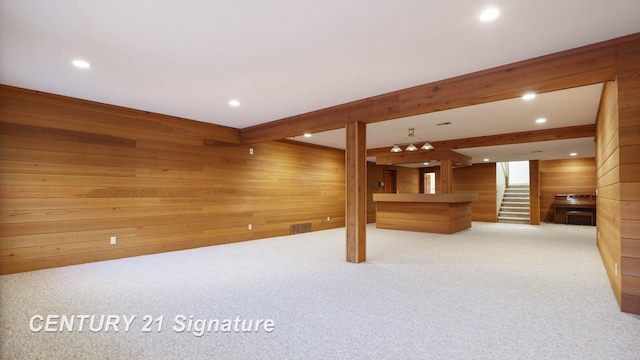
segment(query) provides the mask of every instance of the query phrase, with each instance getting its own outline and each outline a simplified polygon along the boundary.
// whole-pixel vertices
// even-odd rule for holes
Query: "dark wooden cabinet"
[[[564,224],[586,225],[590,225],[594,226],[596,223],[596,195],[576,194],[555,194],[554,205],[555,223]]]

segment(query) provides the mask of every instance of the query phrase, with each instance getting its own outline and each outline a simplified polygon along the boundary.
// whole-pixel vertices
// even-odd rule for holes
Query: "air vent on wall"
[[[302,223],[300,224],[292,224],[290,227],[290,234],[298,234],[303,233],[310,232],[312,228],[312,223]]]

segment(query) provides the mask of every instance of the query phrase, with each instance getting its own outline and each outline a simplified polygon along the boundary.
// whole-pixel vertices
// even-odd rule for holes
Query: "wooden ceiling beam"
[[[241,129],[240,136],[241,143],[251,143],[281,139],[301,135],[306,132],[318,132],[343,128],[346,123],[357,121],[365,123],[371,123],[415,115],[519,97],[525,92],[530,91],[541,93],[615,80],[616,74],[616,44],[640,40],[640,33],[578,48],[473,73],[392,92],[254,126]]]
[[[437,160],[439,161],[448,160],[452,161],[452,164],[464,165],[468,166],[472,164],[472,158],[468,156],[461,154],[451,150],[436,150],[420,151],[396,153],[390,153],[387,148],[387,153],[376,156],[376,164],[380,165],[397,164],[408,164],[426,162]]]
[[[593,137],[596,135],[596,125],[592,124],[559,128],[519,132],[484,136],[441,141],[430,141],[436,150],[449,150],[481,147],[518,144],[525,143],[572,139],[578,138]],[[385,147],[368,149],[367,156],[383,156],[390,154],[390,150],[393,145]]]

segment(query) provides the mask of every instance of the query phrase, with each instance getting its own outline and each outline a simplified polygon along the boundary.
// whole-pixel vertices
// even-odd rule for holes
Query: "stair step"
[[[504,214],[515,214],[520,215],[524,214],[528,215],[529,213],[529,211],[525,210],[516,211],[512,210],[503,210],[502,208],[499,212],[499,213]]]
[[[525,213],[529,213],[529,207],[501,207],[500,210],[500,212],[506,212]]]
[[[530,220],[528,219],[524,220],[514,219],[499,219],[498,222],[501,223],[520,224],[528,225],[530,224]]]
[[[525,224],[530,224],[530,215],[529,211],[530,203],[530,192],[529,185],[516,185],[514,186],[509,186],[505,191],[498,215],[498,222],[502,223]]]
[[[500,212],[498,218],[509,218],[524,219],[528,219],[530,218],[530,214],[528,213],[516,213],[504,212]]]
[[[498,219],[499,220],[517,221],[529,220],[529,217],[526,218],[509,216],[499,216]]]

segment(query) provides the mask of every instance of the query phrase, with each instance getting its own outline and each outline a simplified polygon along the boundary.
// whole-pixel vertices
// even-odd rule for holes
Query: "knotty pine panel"
[[[596,163],[595,158],[587,158],[583,159],[542,160],[540,160],[540,189],[541,193],[540,206],[541,207],[540,216],[541,221],[555,223],[553,202],[556,194],[588,194],[595,195],[596,183]]]
[[[249,146],[238,144],[238,130],[193,121],[4,86],[0,86],[0,167],[0,273],[11,273],[248,240],[288,234],[292,223],[311,222],[313,230],[344,227],[344,151],[283,141],[253,144],[254,155],[249,155]],[[117,236],[117,245],[109,245],[110,236]]]

